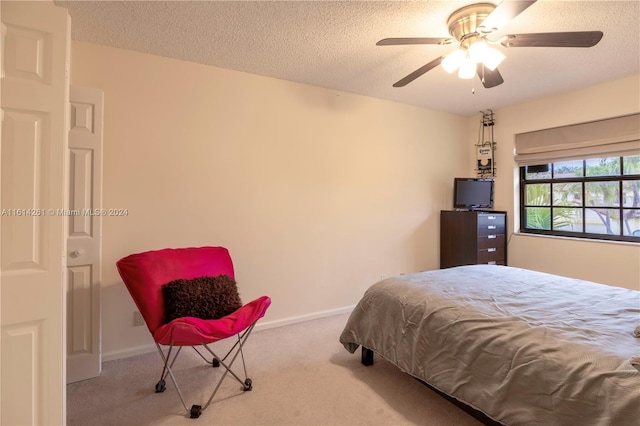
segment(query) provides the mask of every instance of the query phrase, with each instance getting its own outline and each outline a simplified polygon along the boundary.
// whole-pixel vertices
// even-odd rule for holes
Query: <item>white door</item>
[[[55,213],[67,205],[68,181],[66,162],[68,125],[68,92],[70,21],[66,9],[55,7],[52,2],[17,2],[1,1],[2,38],[2,77],[0,83],[1,134],[0,155],[1,164],[0,209],[2,213],[0,224],[0,376],[0,422],[5,425],[40,424],[57,425],[65,423],[66,394],[65,389],[65,250],[66,218]]]
[[[100,314],[101,250],[102,208],[102,165],[103,91],[96,89],[72,86],[70,92],[69,166],[70,174],[70,190],[69,197],[67,251],[67,384],[97,376],[101,373]]]

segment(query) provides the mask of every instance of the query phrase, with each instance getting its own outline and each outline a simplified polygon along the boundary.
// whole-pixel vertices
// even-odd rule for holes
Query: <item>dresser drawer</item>
[[[477,219],[478,229],[478,236],[482,236],[500,234],[505,234],[505,214],[479,214]]]
[[[478,237],[477,242],[477,246],[478,250],[481,250],[493,248],[503,248],[505,245],[505,234],[489,234],[485,236]]]
[[[478,250],[477,262],[480,264],[484,264],[492,262],[496,262],[496,264],[504,264],[505,253],[504,246],[500,246],[502,247],[490,248],[483,250]]]
[[[486,262],[486,264],[493,265],[499,265],[503,266],[506,265],[505,260],[503,259],[499,260],[493,260]],[[484,264],[483,262],[479,262],[476,264]]]

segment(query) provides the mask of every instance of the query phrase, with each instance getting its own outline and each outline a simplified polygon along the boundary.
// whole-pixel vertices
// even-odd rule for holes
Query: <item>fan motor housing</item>
[[[461,42],[468,37],[480,35],[478,29],[482,23],[496,7],[496,5],[489,3],[478,3],[476,4],[468,5],[453,12],[449,17],[447,23],[450,34],[457,40]]]

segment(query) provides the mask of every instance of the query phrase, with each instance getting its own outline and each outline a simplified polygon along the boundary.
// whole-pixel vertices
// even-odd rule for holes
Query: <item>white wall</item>
[[[267,293],[274,302],[263,323],[284,322],[353,305],[371,283],[386,275],[438,268],[439,262],[439,211],[451,207],[453,176],[473,176],[474,152],[480,117],[462,117],[336,91],[75,41],[72,52],[72,84],[101,88],[105,91],[104,208],[128,208],[128,217],[105,218],[103,244],[103,352],[107,360],[150,348],[151,340],[145,328],[132,326],[133,303],[115,271],[115,261],[130,253],[166,247],[218,245],[228,246],[233,256],[242,297],[247,300]],[[498,143],[497,158],[496,209],[509,211],[509,264],[623,287],[640,289],[640,246],[620,243],[599,243],[517,235],[517,169],[513,161],[513,138],[516,133],[632,113],[640,111],[639,76],[633,77],[522,105],[496,110],[495,139]]]
[[[241,295],[245,301],[266,293],[274,301],[263,323],[278,322],[354,305],[368,286],[384,275],[438,268],[439,264],[439,211],[451,207],[453,176],[467,175],[470,160],[468,118],[259,76],[74,41],[72,52],[72,84],[105,90],[104,208],[128,208],[128,217],[104,217],[102,293],[104,359],[130,355],[135,348],[153,343],[144,327],[132,327],[133,304],[113,265],[120,258],[134,252],[170,247],[209,245],[227,246],[234,260]]]
[[[613,285],[640,290],[640,245],[620,242],[599,242],[518,234],[519,225],[518,188],[518,170],[513,160],[513,149],[514,135],[524,132],[572,124],[640,112],[640,74],[546,99],[494,111],[496,123],[494,128],[497,151],[498,176],[496,180],[496,209],[509,211],[510,232],[516,231],[510,238],[508,249],[508,261],[510,265]],[[480,119],[474,119],[476,136]]]

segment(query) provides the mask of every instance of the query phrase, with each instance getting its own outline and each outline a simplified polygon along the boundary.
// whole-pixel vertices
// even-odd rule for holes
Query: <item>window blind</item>
[[[640,155],[640,114],[633,114],[624,116],[596,121],[529,132],[515,135],[515,160],[519,166],[542,164],[553,162],[594,157]]]

